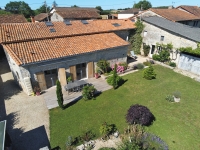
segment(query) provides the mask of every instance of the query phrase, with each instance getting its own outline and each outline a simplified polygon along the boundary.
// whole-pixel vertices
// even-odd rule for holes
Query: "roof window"
[[[112,23],[112,25],[116,27],[121,26],[120,24],[116,23]]]
[[[51,22],[45,22],[46,26],[53,26],[53,23]]]
[[[70,21],[68,20],[67,20],[63,22],[67,25],[72,25]]]
[[[84,24],[88,24],[87,20],[82,20],[80,21]]]
[[[50,28],[50,32],[55,32],[57,31],[53,28]]]

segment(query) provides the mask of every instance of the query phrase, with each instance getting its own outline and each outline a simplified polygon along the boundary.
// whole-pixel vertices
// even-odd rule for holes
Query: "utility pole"
[[[172,10],[174,6],[173,6],[175,3],[176,2],[172,1]]]
[[[49,23],[49,16],[47,11],[47,7],[46,0],[44,2],[44,6],[46,7],[47,19]]]
[[[140,21],[141,23],[142,16],[142,12],[140,15]],[[141,13],[142,11],[143,7],[142,9],[142,3],[141,6]]]

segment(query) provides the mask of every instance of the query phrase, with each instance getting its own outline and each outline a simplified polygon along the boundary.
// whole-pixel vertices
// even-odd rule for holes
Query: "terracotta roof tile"
[[[148,9],[159,15],[169,20],[177,22],[175,21],[180,21],[195,20],[200,20],[200,17],[198,17],[192,14],[176,9]]]
[[[53,26],[47,27],[45,23],[43,22],[32,23],[18,24],[1,24],[0,27],[1,32],[0,39],[0,43],[19,42],[32,40],[41,39],[54,38],[59,37],[74,36],[86,34],[91,34],[100,33],[111,32],[121,30],[125,30],[134,29],[135,27],[134,23],[129,20],[88,20],[88,24],[84,24],[80,21],[71,21],[71,25],[66,25],[65,23],[61,22],[53,22]],[[111,24],[116,23],[120,24],[120,26],[116,27]],[[50,28],[54,28],[57,32],[50,32]]]
[[[22,15],[14,14],[6,14],[4,15],[0,15],[0,24],[5,23],[27,23],[27,22],[26,18]]]
[[[23,42],[19,43],[3,44],[4,47],[14,60],[19,65],[36,62],[60,58],[79,54],[88,53],[101,50],[104,50],[121,46],[126,46],[130,44],[113,33],[101,33],[103,34],[99,34],[87,35],[70,37],[58,38],[40,40]]]
[[[37,21],[41,21],[45,19],[46,18],[48,18],[46,17],[51,15],[52,14],[45,13],[41,13],[37,15],[33,18]]]
[[[179,8],[181,8],[195,15],[196,16],[200,17],[200,8],[197,6],[188,6],[182,5],[178,7],[177,6],[177,10]]]
[[[58,13],[62,18],[67,19],[101,19],[101,18],[100,14],[93,10],[68,10],[64,11],[56,11],[56,13]]]

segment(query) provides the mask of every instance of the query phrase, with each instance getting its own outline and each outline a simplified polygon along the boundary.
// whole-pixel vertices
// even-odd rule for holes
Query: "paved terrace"
[[[56,94],[56,86],[55,86],[53,87],[52,87],[46,90],[44,94],[42,94],[44,98],[48,109],[52,109],[53,108],[58,107],[57,97]],[[93,84],[95,88],[96,88],[98,92],[102,92],[112,88],[112,86],[108,85],[106,81],[107,80],[105,80],[101,78],[95,79],[97,78],[92,78],[84,80],[88,83]],[[68,96],[68,92],[63,88],[63,89],[62,93],[63,91],[64,104],[70,103],[70,102],[78,100],[82,98],[82,92],[70,92]]]

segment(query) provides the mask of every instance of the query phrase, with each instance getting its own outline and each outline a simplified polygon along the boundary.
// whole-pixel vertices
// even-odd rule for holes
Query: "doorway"
[[[154,54],[155,49],[155,45],[152,45],[150,56],[152,59],[152,55]]]
[[[84,78],[87,78],[87,72],[86,74],[87,70],[86,72],[87,67],[85,66],[87,66],[86,63],[80,63],[82,64],[77,64],[76,67],[76,72],[77,80],[80,80]]]
[[[49,88],[55,85],[56,85],[56,81],[58,78],[58,73],[57,69],[52,69],[54,70],[48,70],[44,71],[46,81],[46,85],[48,89]]]

